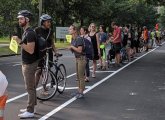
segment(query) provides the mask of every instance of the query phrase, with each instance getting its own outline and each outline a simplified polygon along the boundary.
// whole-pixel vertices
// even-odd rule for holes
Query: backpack
[[[80,37],[83,39],[84,45],[84,51],[85,55],[89,60],[93,60],[94,56],[94,51],[92,42],[87,39],[83,37]]]
[[[39,36],[35,31],[36,35],[36,47],[39,60],[40,59],[42,59],[46,54],[46,50],[45,50],[47,47],[47,40],[49,37],[51,29],[50,31],[49,29],[49,32],[46,38],[47,39],[43,38],[40,34]],[[43,52],[43,50],[44,50],[44,51]]]
[[[38,58],[41,59],[45,56],[46,52],[47,51],[41,51],[44,50],[46,47],[46,41],[43,37],[39,36],[36,34],[36,39],[37,37],[36,42],[36,47]]]
[[[46,38],[46,39],[42,37],[40,28],[39,30],[39,31],[38,35],[36,31],[35,30],[37,41],[36,40],[36,45],[38,56],[38,58],[41,59],[46,55],[46,50],[45,50],[47,47],[47,39],[48,39],[50,35],[51,29],[49,29],[49,32]],[[44,51],[43,52],[43,50],[44,50]]]

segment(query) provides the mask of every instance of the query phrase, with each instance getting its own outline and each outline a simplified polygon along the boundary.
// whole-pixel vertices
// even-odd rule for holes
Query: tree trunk
[[[84,24],[84,20],[82,18],[80,21],[81,26],[85,25]]]

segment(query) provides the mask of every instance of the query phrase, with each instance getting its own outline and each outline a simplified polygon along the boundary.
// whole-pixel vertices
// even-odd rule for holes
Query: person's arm
[[[76,40],[77,47],[73,45],[72,45],[68,47],[71,51],[79,53],[82,53],[83,49],[83,43],[84,45],[83,39],[79,38],[77,39]]]
[[[29,42],[31,43],[24,44],[24,43],[20,45],[22,48],[23,49],[30,54],[33,54],[35,49],[35,42]]]
[[[96,34],[96,39],[97,43],[98,53],[100,56],[100,45],[99,36],[97,32]]]
[[[34,52],[35,46],[35,42],[27,42],[27,44],[25,44],[21,41],[22,40],[17,37],[19,36],[13,36],[13,39],[16,40],[16,41],[22,48],[23,49],[30,54],[33,54]]]
[[[69,48],[70,49],[78,53],[82,53],[83,47],[81,46],[76,47],[71,45]]]

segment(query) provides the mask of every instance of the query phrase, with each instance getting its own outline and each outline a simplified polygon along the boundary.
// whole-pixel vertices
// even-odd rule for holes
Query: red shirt
[[[145,32],[143,33],[144,35],[143,36],[144,40],[148,40],[148,30],[147,29],[143,31]]]
[[[120,43],[121,42],[121,29],[119,27],[116,27],[113,32],[113,37],[114,37],[114,40],[113,43]],[[118,36],[118,37],[117,36]],[[117,37],[117,38],[116,38]]]

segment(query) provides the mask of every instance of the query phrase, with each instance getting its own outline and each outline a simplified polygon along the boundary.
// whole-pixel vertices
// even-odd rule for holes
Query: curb
[[[6,57],[13,56],[22,55],[20,54],[9,54],[7,55],[0,55],[0,57]],[[66,48],[59,48],[61,49],[56,49],[59,50],[66,50]]]
[[[22,55],[20,54],[10,54],[8,55],[0,55],[0,57],[7,57],[11,56]]]

